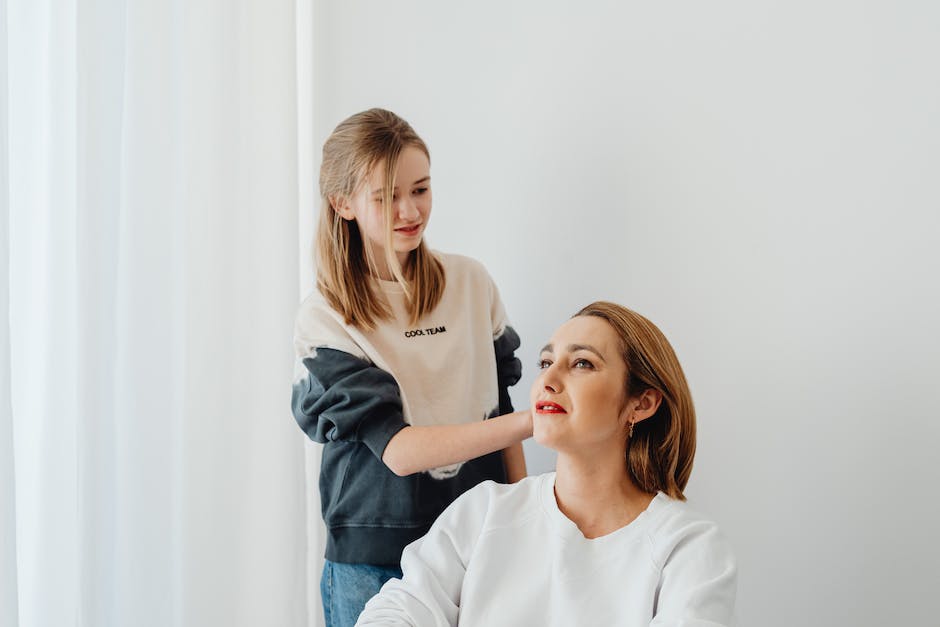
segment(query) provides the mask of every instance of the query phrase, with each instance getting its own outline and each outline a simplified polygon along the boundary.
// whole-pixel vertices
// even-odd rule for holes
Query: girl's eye
[[[594,368],[593,364],[589,360],[581,358],[576,360],[573,364],[574,368],[585,369],[592,369]]]
[[[414,190],[415,195],[422,195],[426,193],[427,192],[429,188],[427,187],[422,187]]]
[[[538,369],[542,370],[546,369],[551,366],[551,361],[546,359],[542,359],[537,362]]]

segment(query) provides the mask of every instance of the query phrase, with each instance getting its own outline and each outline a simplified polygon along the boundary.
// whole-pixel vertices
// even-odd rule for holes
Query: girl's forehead
[[[405,181],[412,182],[428,176],[430,167],[428,158],[421,149],[415,146],[405,146],[400,153],[394,169],[396,181]],[[362,180],[370,185],[371,190],[384,186],[386,177],[386,159],[383,158],[371,165]]]

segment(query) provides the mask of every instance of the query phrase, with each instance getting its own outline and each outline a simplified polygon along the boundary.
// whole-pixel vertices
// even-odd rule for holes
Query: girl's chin
[[[420,245],[422,241],[422,238],[408,238],[406,241],[400,242],[394,247],[397,254],[409,254],[417,249]]]

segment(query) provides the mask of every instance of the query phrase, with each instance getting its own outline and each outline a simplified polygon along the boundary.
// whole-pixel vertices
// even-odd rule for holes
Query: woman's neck
[[[589,456],[574,456],[560,452],[556,464],[555,495],[559,510],[577,525],[585,538],[592,539],[606,535],[629,524],[646,509],[654,496],[639,489],[629,477],[622,452],[614,455]]]

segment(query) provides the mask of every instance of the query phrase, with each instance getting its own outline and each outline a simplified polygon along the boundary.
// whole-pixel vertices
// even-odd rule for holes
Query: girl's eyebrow
[[[430,176],[428,175],[412,183],[413,186],[421,184],[430,181]],[[377,195],[383,193],[383,188],[379,188],[372,191],[372,195]],[[398,189],[397,185],[394,189]]]

